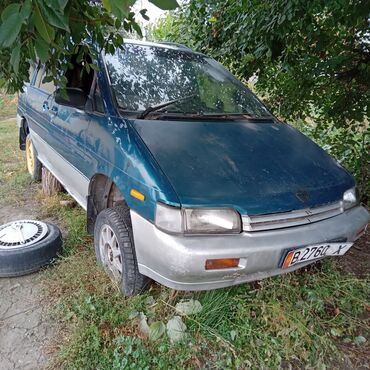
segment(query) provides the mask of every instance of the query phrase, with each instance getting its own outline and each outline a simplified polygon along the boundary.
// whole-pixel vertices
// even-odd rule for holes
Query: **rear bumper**
[[[301,264],[284,270],[279,268],[282,257],[287,250],[311,244],[317,244],[330,241],[354,241],[358,232],[369,222],[369,213],[364,207],[358,206],[338,216],[308,225],[268,231],[252,232],[244,232],[238,235],[222,236],[218,235],[208,236],[185,236],[171,235],[159,230],[152,224],[133,211],[131,213],[137,259],[141,273],[168,287],[181,290],[207,290],[235,285],[293,271],[308,264]],[[240,267],[224,270],[205,270],[205,260],[219,258],[241,258]]]

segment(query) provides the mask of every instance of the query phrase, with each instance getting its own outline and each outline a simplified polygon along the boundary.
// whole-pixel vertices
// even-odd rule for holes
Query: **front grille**
[[[327,205],[318,207],[305,209],[279,213],[252,216],[242,215],[243,231],[259,231],[276,229],[296,226],[313,223],[339,215],[343,212],[342,203],[341,201],[333,203]]]

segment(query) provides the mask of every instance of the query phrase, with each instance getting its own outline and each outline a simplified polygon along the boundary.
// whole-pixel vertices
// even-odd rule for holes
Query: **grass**
[[[46,298],[54,318],[61,323],[61,331],[55,342],[55,356],[49,368],[61,369],[179,369],[210,368],[215,369],[256,368],[261,369],[280,368],[292,368],[323,369],[327,367],[353,368],[359,359],[359,353],[363,353],[362,363],[366,365],[369,333],[368,319],[370,288],[370,277],[360,278],[341,270],[339,259],[329,259],[294,273],[228,289],[196,293],[185,293],[154,285],[144,295],[128,298],[122,297],[117,288],[96,264],[92,238],[86,234],[85,213],[78,207],[72,208],[60,207],[60,200],[69,196],[63,194],[46,199],[40,196],[38,200],[40,218],[53,217],[62,229],[64,236],[64,251],[59,260],[41,275],[45,288]],[[14,121],[0,122],[0,202],[12,202],[18,194],[26,192],[30,183],[24,164],[23,155],[17,148],[17,137]],[[191,298],[199,300],[204,308],[200,313],[182,318],[187,327],[185,340],[172,345],[165,334],[158,341],[150,341],[139,330],[138,320],[133,313],[142,312],[147,316],[149,324],[158,321],[166,322],[176,314],[174,307],[179,300]],[[148,304],[148,296],[153,297],[154,301]]]
[[[108,281],[104,273],[96,267],[91,243],[80,244],[83,228],[76,236],[74,231],[70,237],[77,241],[77,247],[57,264],[46,281],[49,293],[55,298],[57,316],[63,321],[69,332],[68,338],[57,357],[55,368],[117,369],[122,368],[174,368],[207,368],[276,368],[285,363],[311,368],[320,368],[337,362],[341,355],[337,348],[338,343],[348,343],[354,347],[360,346],[358,338],[366,338],[369,333],[364,319],[369,295],[369,280],[342,273],[333,261],[329,260],[300,272],[228,289],[198,293],[175,292],[164,287],[154,286],[146,295],[129,298],[121,297],[117,288]],[[143,311],[151,323],[160,320],[165,323],[176,314],[174,306],[181,298],[194,298],[201,302],[203,309],[199,314],[183,318],[187,328],[187,338],[181,343],[172,346],[166,336],[156,342],[148,341],[139,333],[137,320],[129,318],[133,311]],[[149,294],[154,298],[154,304],[146,306],[145,301]],[[76,220],[75,215],[69,221]]]
[[[4,93],[0,91],[0,121],[9,118],[14,118],[16,115],[18,98],[16,94],[9,95]]]
[[[9,120],[0,122],[0,157],[0,206],[5,202],[16,202],[21,201],[23,194],[27,187],[32,182],[26,170],[26,166],[24,158],[24,152],[19,150],[18,137],[15,120],[14,118]]]

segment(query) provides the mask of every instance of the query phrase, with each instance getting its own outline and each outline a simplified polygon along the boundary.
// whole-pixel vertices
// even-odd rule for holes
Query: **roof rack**
[[[159,44],[173,46],[175,46],[179,48],[184,49],[188,51],[193,51],[192,49],[184,45],[179,43],[163,41],[164,42],[159,42]]]

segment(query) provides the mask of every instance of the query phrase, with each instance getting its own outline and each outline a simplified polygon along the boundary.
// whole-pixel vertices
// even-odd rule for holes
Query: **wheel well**
[[[111,208],[118,205],[122,205],[126,203],[122,194],[114,182],[108,177],[102,174],[95,174],[91,180],[89,186],[89,190],[87,204],[87,229],[90,234],[93,234],[94,230],[95,223],[97,215],[103,210],[107,208]]]

